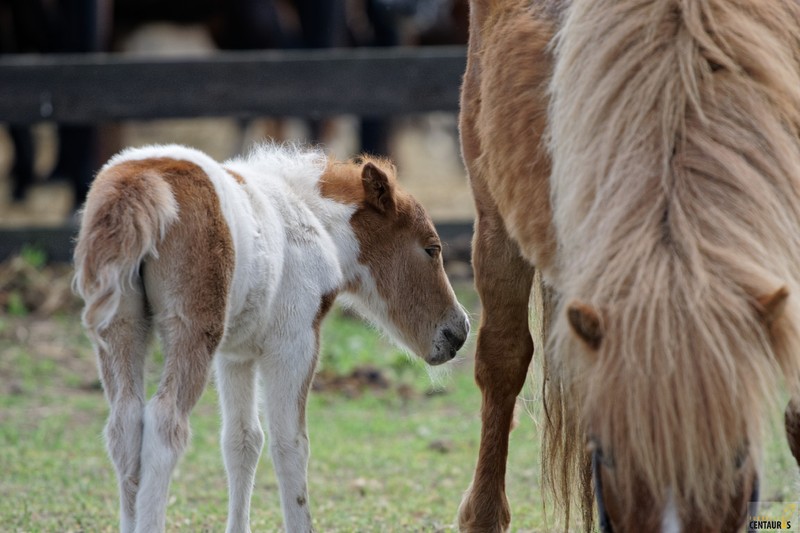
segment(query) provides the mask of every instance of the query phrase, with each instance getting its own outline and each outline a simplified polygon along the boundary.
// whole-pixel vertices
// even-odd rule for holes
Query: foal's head
[[[363,161],[347,163],[334,163],[329,166],[321,182],[323,195],[357,205],[350,222],[359,247],[359,274],[347,289],[350,301],[369,318],[381,325],[393,338],[433,366],[452,360],[466,340],[469,329],[468,318],[457,300],[443,268],[441,242],[430,218],[418,201],[397,186],[393,164],[381,159],[368,158]]]

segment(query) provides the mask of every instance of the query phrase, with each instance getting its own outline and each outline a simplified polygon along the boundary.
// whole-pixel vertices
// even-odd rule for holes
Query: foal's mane
[[[800,339],[796,324],[800,316],[798,268],[800,264],[800,66],[800,6],[789,0],[754,2],[747,0],[574,0],[566,7],[556,39],[549,117],[554,222],[559,245],[559,285],[562,295],[548,348],[547,413],[544,454],[546,479],[562,503],[569,505],[569,488],[585,470],[588,431],[614,460],[621,504],[631,503],[642,484],[663,504],[670,490],[680,511],[703,514],[713,521],[737,483],[733,466],[745,450],[757,462],[761,448],[762,418],[781,375],[794,388],[800,383]],[[599,310],[606,333],[599,352],[587,355],[567,323],[564,308],[576,299]],[[784,314],[770,328],[758,315],[758,297],[771,294],[785,286],[790,295]]]

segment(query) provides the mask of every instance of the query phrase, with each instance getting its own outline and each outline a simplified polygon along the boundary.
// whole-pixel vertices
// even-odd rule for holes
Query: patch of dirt
[[[66,391],[79,388],[85,391],[99,391],[94,357],[83,335],[79,319],[82,302],[71,290],[72,268],[69,264],[44,264],[45,258],[30,251],[0,264],[0,393],[14,395],[37,393],[31,384],[31,374],[46,381],[49,389]]]
[[[316,392],[341,394],[348,398],[358,398],[366,392],[387,391],[392,391],[403,400],[408,400],[417,394],[410,385],[401,383],[394,384],[386,375],[385,370],[375,367],[366,365],[354,369],[348,374],[342,375],[329,370],[322,370],[317,373],[312,384],[312,390]]]
[[[71,284],[73,270],[70,264],[37,265],[21,256],[17,256],[0,264],[0,307],[6,314],[19,316],[32,315],[39,317],[48,317],[58,312],[79,312],[81,305],[80,299],[73,294]]]
[[[26,375],[34,372],[47,381],[47,386],[50,390],[71,391],[79,389],[85,392],[102,392],[93,353],[86,342],[82,342],[82,333],[77,317],[73,320],[62,320],[30,316],[19,318],[13,318],[5,322],[0,330],[0,361],[0,394],[6,393],[12,395],[32,393],[37,392],[22,384]],[[41,362],[48,362],[53,364],[43,366]]]

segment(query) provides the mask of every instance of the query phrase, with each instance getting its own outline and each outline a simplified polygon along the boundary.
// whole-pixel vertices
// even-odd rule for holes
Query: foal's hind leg
[[[187,446],[190,434],[189,415],[205,388],[212,358],[222,332],[214,334],[215,328],[199,321],[188,324],[176,317],[160,322],[166,360],[158,390],[145,407],[141,463],[141,482],[136,504],[136,533],[164,532],[167,498],[171,475],[178,460]]]
[[[510,525],[510,513],[505,493],[505,477],[509,438],[516,399],[524,383],[533,352],[533,344],[528,325],[528,305],[534,270],[532,266],[522,258],[516,245],[506,233],[497,211],[480,210],[473,247],[473,262],[476,284],[483,308],[475,358],[475,379],[482,392],[481,420],[482,427],[478,460],[472,484],[465,495],[459,510],[459,526],[462,531],[477,532],[504,531]]]
[[[133,533],[135,526],[135,507],[140,475],[140,458],[142,439],[142,423],[144,406],[143,375],[144,362],[148,346],[150,322],[145,312],[141,288],[137,286],[124,292],[115,318],[102,335],[106,346],[97,346],[98,364],[105,394],[110,406],[110,412],[105,431],[107,447],[118,476],[120,501],[120,532]]]
[[[136,532],[151,533],[164,531],[167,496],[172,471],[189,441],[189,415],[205,388],[212,359],[222,339],[225,327],[227,303],[234,265],[233,243],[212,183],[195,164],[182,161],[165,161],[163,176],[180,207],[180,218],[169,229],[159,247],[159,257],[147,261],[142,268],[147,297],[164,349],[165,363],[158,390],[145,408],[141,463],[141,481],[136,503]]]
[[[256,360],[237,361],[228,358],[221,353],[216,359],[216,376],[223,418],[222,439],[223,457],[228,478],[229,500],[229,509],[227,525],[227,533],[242,533],[250,531],[249,520],[250,504],[256,469],[263,445],[264,435],[259,421],[256,400]]]
[[[165,361],[158,389],[145,408],[141,463],[141,481],[136,504],[136,532],[141,533],[164,531],[167,494],[173,469],[186,447],[190,438],[189,415],[206,387],[212,359],[222,339],[225,325],[227,292],[232,265],[212,255],[217,247],[212,239],[200,242],[208,251],[204,257],[190,246],[196,241],[179,235],[175,239],[164,241],[160,259],[147,263],[144,268],[145,287],[162,343]],[[211,234],[200,228],[197,237]],[[182,222],[190,217],[186,214]]]
[[[800,398],[793,398],[789,403],[785,412],[785,427],[789,443],[790,449],[799,467],[800,465]]]

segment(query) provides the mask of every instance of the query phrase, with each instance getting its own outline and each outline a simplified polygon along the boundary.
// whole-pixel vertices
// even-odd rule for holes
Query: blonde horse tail
[[[571,420],[565,412],[560,394],[556,394],[556,390],[561,391],[559,377],[548,364],[548,358],[545,354],[542,358],[542,369],[541,394],[544,401],[544,428],[541,452],[541,479],[554,498],[554,503],[563,509],[565,528],[569,529],[573,485],[578,487],[578,491],[575,495],[581,511],[582,524],[585,531],[592,531],[594,523],[593,505],[594,501],[591,455],[582,440],[574,437],[579,428],[569,425]],[[537,270],[533,281],[532,304],[534,314],[537,318],[534,322],[535,342],[544,352],[547,348],[559,308],[559,294],[543,280],[541,271]]]
[[[157,172],[138,169],[125,170],[125,162],[119,165],[106,167],[96,178],[83,209],[82,221],[74,253],[75,274],[72,288],[86,301],[82,317],[84,326],[94,340],[102,344],[101,334],[111,323],[118,311],[123,294],[140,279],[140,266],[146,257],[158,257],[157,247],[170,225],[178,219],[178,204],[167,182]]]

